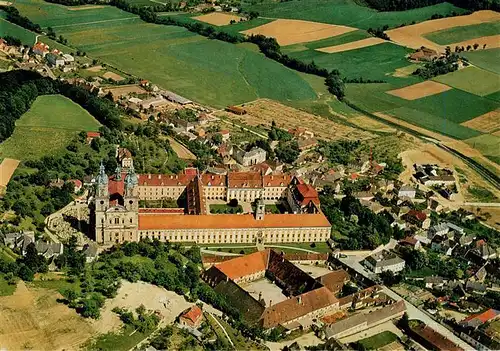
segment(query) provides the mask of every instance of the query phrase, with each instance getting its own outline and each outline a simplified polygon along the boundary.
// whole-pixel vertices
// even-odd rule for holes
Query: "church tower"
[[[263,220],[265,215],[265,204],[263,199],[261,198],[260,198],[256,200],[256,201],[255,220]]]
[[[124,181],[124,205],[127,210],[130,211],[138,212],[138,204],[139,200],[138,195],[138,177],[132,164],[128,171]]]

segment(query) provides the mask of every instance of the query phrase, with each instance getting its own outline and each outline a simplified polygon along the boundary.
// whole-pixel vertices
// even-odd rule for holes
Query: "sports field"
[[[28,45],[33,45],[35,42],[35,34],[17,25],[11,23],[7,21],[0,17],[0,37],[11,36],[20,39],[23,44]]]
[[[387,25],[390,27],[396,27],[404,23],[409,24],[413,21],[418,22],[425,21],[435,14],[448,15],[454,11],[457,13],[464,13],[463,9],[454,6],[448,3],[442,3],[437,5],[406,11],[384,12],[379,12],[373,9],[357,4],[355,0],[331,0],[285,1],[263,0],[254,5],[249,1],[242,6],[244,11],[257,11],[263,17],[297,19],[333,24],[349,26],[364,29],[381,27]]]
[[[429,33],[424,35],[424,37],[438,44],[445,45],[464,41],[485,36],[491,36],[500,33],[500,22],[489,22],[472,25],[456,27],[438,31]]]
[[[500,75],[475,67],[469,67],[434,78],[435,81],[448,85],[452,87],[472,93],[481,96],[489,95],[495,93],[500,90]]]
[[[48,95],[38,97],[33,104],[30,110],[26,113],[17,121],[13,135],[0,144],[0,157],[8,157],[22,160],[35,158],[56,153],[65,147],[74,136],[80,131],[96,131],[100,126],[99,122],[94,119],[88,112],[70,100],[60,95]]]

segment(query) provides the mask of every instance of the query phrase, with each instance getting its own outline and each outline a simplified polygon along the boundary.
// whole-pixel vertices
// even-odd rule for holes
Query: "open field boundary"
[[[379,44],[386,42],[385,40],[378,38],[372,37],[374,38],[368,38],[344,44],[327,47],[316,49],[318,51],[328,53],[334,53],[358,49]]]

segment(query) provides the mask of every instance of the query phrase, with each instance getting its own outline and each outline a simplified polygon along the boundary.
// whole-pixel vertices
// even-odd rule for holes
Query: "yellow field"
[[[495,110],[475,118],[462,123],[460,124],[466,127],[470,128],[486,133],[492,133],[495,135],[497,134],[500,128],[500,110]]]
[[[379,38],[368,38],[344,44],[327,47],[316,49],[318,51],[328,53],[334,53],[346,51],[353,50],[370,46],[376,45],[387,41]]]
[[[452,88],[446,85],[432,81],[426,81],[412,85],[402,88],[394,90],[388,91],[386,93],[408,100],[414,100],[433,95],[441,93],[446,91],[452,89]]]
[[[211,13],[195,17],[193,17],[194,19],[207,23],[218,26],[221,26],[230,24],[231,19],[237,22],[239,22],[241,18],[241,17],[231,14],[218,12],[215,12]]]

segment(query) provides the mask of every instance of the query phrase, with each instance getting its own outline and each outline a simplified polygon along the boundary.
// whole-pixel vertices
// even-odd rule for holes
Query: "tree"
[[[467,45],[466,50],[469,51],[473,48],[472,47],[471,45]]]
[[[487,44],[486,43],[483,45],[483,49],[486,49]]]
[[[91,298],[89,299],[85,299],[82,304],[80,311],[80,313],[83,317],[88,318],[98,319],[100,316],[100,307],[98,303],[95,299]]]
[[[451,55],[451,50],[450,46],[446,46],[445,51],[445,56],[448,57]]]
[[[34,273],[32,269],[31,269],[27,266],[23,264],[19,267],[18,275],[22,280],[27,281],[33,281],[34,277]]]
[[[474,50],[477,50],[479,46],[479,44],[478,43],[474,43],[473,46]]]
[[[237,207],[238,205],[238,200],[235,198],[231,199],[229,202],[229,206],[233,207]]]

